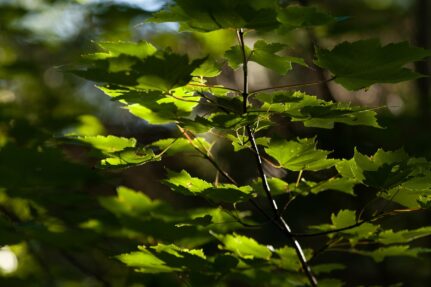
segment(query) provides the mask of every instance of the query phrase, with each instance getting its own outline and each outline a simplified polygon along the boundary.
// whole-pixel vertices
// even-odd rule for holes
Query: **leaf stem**
[[[302,168],[299,172],[295,186],[298,187],[300,183],[302,176],[303,172]]]

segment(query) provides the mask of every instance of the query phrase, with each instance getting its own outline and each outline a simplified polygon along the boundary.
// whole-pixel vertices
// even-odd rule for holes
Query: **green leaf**
[[[274,43],[269,44],[262,40],[258,40],[254,45],[254,47],[249,58],[250,61],[253,61],[282,75],[284,75],[292,69],[292,63],[301,64],[299,65],[308,66],[303,59],[295,57],[281,56],[274,54],[284,48],[284,44]]]
[[[224,57],[228,60],[228,64],[231,68],[235,70],[243,64],[243,56],[241,46],[237,45],[232,47],[227,51],[226,51]],[[252,49],[251,49],[247,46],[244,47],[245,50],[246,58],[248,58],[252,52]]]
[[[337,215],[333,214],[331,215],[331,219],[334,229],[338,229],[347,227],[356,224],[356,215],[355,211],[349,210],[340,210]]]
[[[279,24],[276,20],[276,15],[275,8],[277,2],[272,0],[265,1],[253,0],[249,1],[241,0],[234,1],[222,0],[216,2],[204,1],[197,2],[193,0],[177,0],[175,6],[169,6],[163,10],[155,14],[149,21],[156,22],[180,22],[180,30],[185,31],[198,31],[205,32],[228,28],[247,28],[265,30],[276,28]]]
[[[381,197],[386,199],[392,201],[396,202],[404,206],[412,209],[422,207],[420,200],[431,195],[431,189],[429,185],[425,188],[410,188],[406,186],[408,182],[404,183],[406,184],[402,183],[398,186],[394,187],[386,192],[380,195]],[[431,180],[431,176],[426,176],[427,180]]]
[[[417,202],[421,208],[426,209],[431,209],[431,195],[420,195],[418,199],[417,198]]]
[[[275,178],[267,178],[267,181],[269,185],[271,192],[272,195],[281,195],[286,194],[290,192],[288,183],[278,178],[273,177]],[[262,186],[262,181],[260,178],[254,181],[253,181],[251,187],[252,185],[253,190],[254,190],[261,195],[264,195],[265,193]]]
[[[334,190],[343,192],[352,195],[354,195],[354,191],[353,189],[356,182],[355,180],[347,178],[331,178],[328,180],[317,183],[311,187],[311,192],[316,194],[326,190]]]
[[[294,271],[300,271],[301,269],[301,262],[300,262],[296,253],[295,249],[291,247],[285,246],[285,247],[278,249],[276,249],[275,254],[277,254],[279,258],[275,258],[275,256],[271,259],[271,263],[272,262],[279,267],[285,270]]]
[[[138,117],[143,119],[152,124],[165,124],[174,122],[179,118],[189,116],[192,111],[198,104],[200,97],[198,96],[194,96],[194,91],[190,91],[182,88],[177,88],[166,94],[160,91],[148,90],[144,90],[133,88],[128,88],[112,86],[107,87],[99,87],[103,92],[114,99],[126,104],[126,108],[133,114]]]
[[[127,149],[113,154],[109,157],[101,160],[101,166],[105,168],[121,168],[138,166],[146,163],[155,161],[159,161],[162,157],[155,155],[153,151],[148,149]]]
[[[103,154],[109,156],[101,160],[100,167],[107,168],[123,168],[141,165],[152,161],[156,161],[160,160],[160,157],[155,155],[152,150],[141,148],[136,148],[136,139],[132,138],[126,138],[109,135],[110,136],[86,136],[68,137],[71,139],[90,144],[95,148],[103,152]]]
[[[287,169],[295,171],[307,170],[316,171],[326,169],[334,166],[338,161],[334,159],[327,159],[327,156],[332,152],[317,149],[316,146],[315,138],[304,138],[297,141],[271,141],[269,147],[265,149],[266,153],[278,161],[281,166]]]
[[[161,260],[149,251],[144,249],[144,250],[139,251],[126,254],[119,255],[117,258],[122,262],[127,265],[131,267],[138,268],[138,271],[148,273],[160,273],[169,272],[180,271],[181,269],[168,266],[165,262]]]
[[[162,153],[164,150],[164,155],[171,156],[175,155],[178,153],[196,153],[196,151],[192,145],[187,139],[183,138],[169,138],[167,139],[162,139],[157,141],[150,144],[150,146],[158,148]],[[211,150],[211,144],[205,139],[201,137],[195,137],[192,141],[194,145],[203,149],[207,150]]]
[[[194,196],[199,195],[218,202],[235,202],[248,200],[250,197],[254,196],[253,189],[249,186],[244,186],[238,187],[232,184],[220,184],[216,186],[198,178],[190,176],[186,171],[182,170],[179,174],[171,171],[168,172],[168,179],[164,181],[170,186],[172,190],[179,192],[185,195],[192,195]]]
[[[310,228],[318,229],[324,231],[336,230],[339,229],[347,228],[349,229],[339,231],[336,234],[343,237],[348,238],[351,245],[355,246],[359,240],[372,238],[375,235],[379,228],[379,225],[374,225],[370,223],[366,222],[356,226],[354,226],[358,223],[356,219],[356,212],[352,210],[341,210],[336,214],[332,213],[331,218],[332,224],[325,224],[317,226],[313,226]],[[335,236],[334,234],[328,234],[329,238]]]
[[[243,134],[231,135],[233,134],[228,134],[226,135],[225,135],[228,139],[232,141],[232,145],[234,149],[235,152],[248,148],[251,148],[251,144],[249,140],[247,135]],[[256,144],[259,145],[267,147],[269,145],[270,139],[271,138],[265,137],[256,137]]]
[[[271,43],[269,44],[262,40],[258,40],[254,45],[253,50],[246,46],[245,47],[246,60],[255,62],[267,68],[271,69],[280,74],[283,75],[292,69],[292,63],[301,64],[299,65],[308,66],[303,59],[295,57],[283,56],[276,55],[275,53],[280,51],[285,47],[283,44],[275,43]],[[241,46],[237,45],[232,47],[227,51],[226,50],[225,56],[228,61],[229,66],[233,69],[237,69],[241,64],[242,66],[244,60],[243,58]]]
[[[183,86],[190,82],[193,71],[204,63],[206,59],[196,59],[190,62],[187,55],[182,55],[173,53],[169,50],[154,52],[154,47],[147,43],[143,47],[139,44],[126,43],[108,44],[104,43],[104,47],[114,50],[106,53],[99,53],[90,57],[87,56],[87,60],[82,67],[79,67],[71,70],[77,75],[96,82],[133,87],[141,89],[148,89],[166,91]],[[142,47],[142,51],[138,50]]]
[[[419,198],[431,194],[431,190],[429,183],[431,180],[431,165],[427,161],[411,158],[402,150],[394,151],[384,151],[380,149],[371,157],[362,154],[356,150],[353,158],[349,160],[343,160],[337,163],[336,167],[339,173],[345,178],[348,178],[385,192],[379,193],[379,196],[388,200],[394,201],[410,208],[416,208],[421,206],[418,202]]]
[[[377,262],[382,262],[386,257],[401,256],[407,256],[417,258],[419,254],[423,253],[427,253],[431,252],[431,250],[430,249],[418,248],[411,248],[407,245],[397,245],[395,246],[383,247],[375,250],[367,252],[368,251],[358,251],[357,253],[368,256],[370,256]]]
[[[222,72],[220,66],[213,60],[208,60],[203,63],[197,68],[193,71],[192,76],[203,77],[209,77],[207,78],[215,77],[219,76]]]
[[[141,192],[136,191],[126,187],[121,186],[117,188],[117,197],[100,197],[99,202],[103,207],[118,215],[130,215],[134,217],[138,217],[153,211],[161,206],[161,202],[157,200],[151,200],[148,196]]]
[[[135,147],[137,142],[136,139],[132,138],[117,137],[112,135],[103,136],[97,135],[99,136],[81,136],[73,137],[71,138],[91,145],[95,148],[101,151],[111,153],[121,151],[127,148],[131,148]]]
[[[368,180],[375,185],[383,185],[377,183],[378,178],[372,176],[372,172],[378,172],[380,167],[389,166],[395,166],[396,164],[400,164],[407,161],[408,157],[406,153],[402,150],[394,151],[385,151],[380,149],[371,157],[361,154],[356,148],[352,159],[347,160],[343,160],[337,163],[336,167],[339,173],[344,177],[353,179],[359,182],[364,182],[367,180],[366,176],[368,176]],[[388,181],[388,178],[380,178],[380,182]],[[370,176],[373,177],[371,180]]]
[[[318,49],[316,64],[323,68],[328,69],[336,77],[335,81],[350,90],[356,90],[364,88],[377,83],[395,83],[419,78],[421,75],[409,69],[402,67],[411,62],[421,60],[431,55],[431,52],[421,48],[411,47],[407,42],[386,45],[382,47],[377,39],[371,40],[362,40],[351,43],[345,42],[338,45],[333,50]]]
[[[213,184],[207,182],[201,179],[191,176],[187,171],[183,170],[179,173],[177,173],[172,171],[168,171],[168,177],[165,181],[170,187],[186,195],[192,195],[200,193],[206,189],[213,188]]]
[[[292,118],[292,121],[298,121],[303,122],[306,127],[312,127],[325,128],[329,129],[334,127],[334,123],[341,123],[354,126],[359,125],[369,126],[379,128],[380,126],[377,121],[376,116],[376,112],[367,108],[356,107],[346,103],[338,103],[328,102],[306,94],[299,91],[291,92],[277,92],[269,94],[257,94],[256,98],[264,103],[258,110],[262,112],[278,113],[284,116]]]
[[[202,250],[198,249],[187,249],[181,248],[173,244],[168,245],[160,244],[149,248],[145,247],[140,247],[141,251],[132,253],[119,255],[117,258],[127,265],[136,268],[138,268],[137,271],[147,273],[153,273],[172,272],[186,270],[196,270],[200,267],[202,271],[209,268],[209,263],[207,263],[206,258]]]
[[[231,235],[224,235],[212,234],[223,243],[222,249],[228,250],[232,252],[236,255],[242,258],[247,259],[252,259],[256,258],[269,260],[272,254],[269,248],[265,246],[260,244],[253,239],[245,236],[239,235],[235,233]]]
[[[106,52],[95,54],[86,55],[85,57],[89,57],[93,59],[104,59],[113,57],[117,57],[121,55],[125,55],[137,57],[143,59],[147,57],[156,54],[157,50],[151,43],[143,41],[141,42],[128,42],[118,41],[116,42],[99,42],[97,43],[102,49],[106,51]]]
[[[383,244],[409,243],[411,241],[425,237],[426,237],[431,235],[431,227],[429,226],[425,226],[427,227],[422,227],[417,229],[411,230],[402,230],[395,232],[392,230],[385,230],[379,233],[377,241],[378,241]]]
[[[278,10],[277,20],[282,23],[284,28],[285,27],[288,29],[292,29],[304,27],[316,26],[328,24],[335,21],[335,18],[330,15],[318,10],[314,7],[289,6]]]

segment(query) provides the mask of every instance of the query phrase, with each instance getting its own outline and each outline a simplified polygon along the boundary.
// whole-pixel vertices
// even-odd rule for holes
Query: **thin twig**
[[[193,86],[198,87],[211,88],[222,89],[231,91],[239,93],[241,93],[241,91],[237,89],[228,87],[220,86],[216,86],[201,84],[190,83],[186,85],[189,86]]]
[[[200,148],[195,145],[192,138],[188,135],[187,131],[180,126],[178,124],[177,126],[180,131],[189,142],[196,151],[198,152],[214,166],[220,173],[223,176],[227,179],[232,183],[236,185],[238,185],[236,181],[225,171],[221,168],[215,160],[210,156],[209,156],[207,152],[203,152]]]
[[[251,92],[250,91],[250,95],[254,95],[254,94],[266,91],[269,91],[283,89],[289,89],[305,87],[323,84],[326,83],[333,81],[336,78],[334,77],[331,78],[326,80],[312,82],[306,83],[293,84],[270,87],[255,90]]]

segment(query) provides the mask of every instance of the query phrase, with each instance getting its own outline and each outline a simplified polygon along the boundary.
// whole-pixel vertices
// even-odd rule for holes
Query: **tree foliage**
[[[0,148],[0,213],[1,244],[29,249],[29,262],[39,261],[42,277],[54,287],[56,273],[43,265],[44,259],[34,242],[57,250],[64,263],[74,266],[103,286],[229,286],[236,283],[246,286],[346,286],[339,271],[349,267],[330,256],[333,252],[349,253],[381,262],[389,257],[407,256],[417,258],[431,250],[414,242],[431,234],[430,226],[413,226],[407,229],[388,227],[382,220],[426,210],[431,206],[431,164],[427,159],[410,156],[402,150],[388,151],[380,149],[370,156],[355,149],[351,158],[341,158],[319,145],[319,137],[276,138],[270,129],[285,122],[302,124],[305,128],[330,129],[342,125],[382,129],[377,112],[368,108],[319,99],[300,90],[309,83],[249,90],[249,62],[254,62],[283,76],[297,67],[307,68],[316,65],[332,75],[325,82],[333,81],[348,90],[366,89],[377,83],[396,83],[423,77],[404,66],[431,56],[431,52],[402,43],[383,45],[374,39],[340,43],[332,49],[317,47],[313,62],[286,52],[286,45],[264,37],[271,29],[281,33],[334,23],[341,20],[315,7],[279,5],[278,1],[209,1],[179,0],[151,16],[150,23],[179,22],[180,31],[206,33],[224,32],[238,37],[238,43],[223,43],[223,54],[193,56],[147,42],[106,41],[98,43],[98,52],[84,55],[81,61],[65,69],[97,84],[98,89],[131,113],[152,125],[170,125],[177,130],[175,135],[153,141],[142,142],[135,138],[74,132],[55,138],[56,143],[88,148],[97,160],[97,172],[78,163],[66,160],[56,147],[38,144],[21,146],[9,139]],[[103,175],[180,156],[180,159],[198,157],[211,166],[214,179],[201,177],[188,169],[187,165],[164,169],[164,179],[160,182],[179,196],[201,198],[202,204],[181,208],[167,200],[150,198],[146,193],[119,184],[115,195],[86,196],[83,187],[108,179]],[[307,202],[331,192],[344,196],[356,197],[363,191],[372,199],[359,210],[341,208],[334,210],[321,205],[329,214],[318,223],[291,227],[290,218],[285,216],[285,210],[296,197]],[[252,173],[247,181],[237,181],[223,165],[228,159],[218,155],[214,149],[222,140],[234,154],[243,153],[253,161]],[[238,70],[242,77],[243,87],[225,87],[212,81],[228,69]],[[83,266],[79,259],[85,256],[103,259],[104,264],[119,272],[100,275],[97,266]],[[32,277],[3,277],[0,282],[9,286],[34,286]],[[260,232],[267,229],[276,230],[277,239],[261,237]],[[257,38],[252,48],[245,44],[249,34]],[[320,245],[308,244],[305,238],[319,238]]]

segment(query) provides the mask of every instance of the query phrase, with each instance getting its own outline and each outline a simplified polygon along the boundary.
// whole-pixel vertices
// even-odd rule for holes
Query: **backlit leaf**
[[[239,235],[235,233],[231,235],[221,235],[213,234],[216,238],[222,242],[223,244],[222,248],[230,251],[242,258],[247,259],[259,258],[260,259],[269,259],[273,253],[265,246],[260,244],[253,239],[245,236]]]
[[[327,156],[331,153],[330,151],[320,150],[316,148],[316,143],[314,138],[304,138],[297,141],[271,141],[270,145],[265,150],[269,155],[278,161],[281,166],[287,169],[295,171],[306,170],[318,171],[332,167],[338,162],[334,159],[328,159]]]

